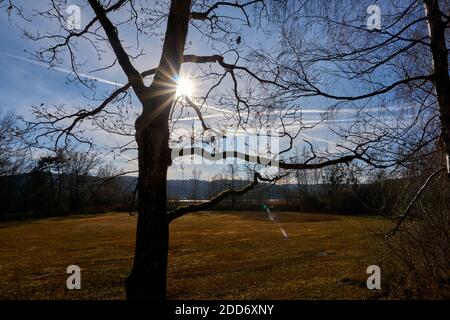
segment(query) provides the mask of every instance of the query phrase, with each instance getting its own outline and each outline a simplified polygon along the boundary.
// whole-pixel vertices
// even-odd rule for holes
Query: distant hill
[[[215,181],[197,180],[190,179],[188,180],[168,180],[167,183],[168,198],[180,200],[196,198],[198,200],[203,200],[211,198],[211,196],[225,189],[230,188],[231,184],[231,180],[219,180]],[[286,184],[284,185],[273,185],[268,191],[268,195],[265,196],[274,199],[281,199],[285,190],[295,191],[299,187],[295,184]],[[119,185],[127,192],[132,192],[136,186],[137,178],[126,176],[124,177],[118,177]],[[263,192],[271,185],[267,183],[260,183],[254,192]],[[235,183],[235,188],[240,188],[249,183],[251,181],[237,180]],[[309,192],[321,189],[323,185],[309,185],[308,188]],[[197,183],[197,190],[195,193],[195,186]]]

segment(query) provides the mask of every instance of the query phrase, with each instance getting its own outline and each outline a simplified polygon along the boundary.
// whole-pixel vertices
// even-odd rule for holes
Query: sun
[[[177,82],[177,88],[176,95],[177,97],[181,97],[185,96],[187,97],[191,97],[193,93],[193,85],[192,80],[180,76]]]

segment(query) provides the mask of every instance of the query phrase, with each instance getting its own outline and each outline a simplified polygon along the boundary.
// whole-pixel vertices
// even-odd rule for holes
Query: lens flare
[[[193,84],[191,80],[180,76],[179,80],[178,81],[176,95],[177,97],[181,97],[185,96],[187,97],[191,97],[193,93]]]
[[[268,207],[265,203],[264,205],[263,203],[262,208],[265,209],[268,214],[269,219],[273,222],[277,222],[274,216],[270,210],[269,205]],[[280,227],[280,230],[282,234],[283,235],[285,240],[287,240],[289,238],[287,232],[282,228],[284,227]]]

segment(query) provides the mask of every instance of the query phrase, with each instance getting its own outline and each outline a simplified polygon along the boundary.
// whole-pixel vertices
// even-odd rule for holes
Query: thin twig
[[[399,228],[410,212],[412,207],[417,200],[435,176],[446,169],[445,167],[439,169],[430,175],[425,182],[420,188],[411,201],[401,216],[394,229],[387,234],[386,237],[391,237],[395,235]]]

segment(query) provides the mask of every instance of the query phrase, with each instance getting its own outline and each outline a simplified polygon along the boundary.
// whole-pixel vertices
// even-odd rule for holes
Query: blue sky
[[[87,59],[88,63],[80,72],[98,79],[95,93],[91,92],[82,86],[68,82],[68,66],[66,60],[56,69],[48,69],[46,65],[32,60],[28,52],[32,52],[37,49],[39,44],[24,38],[18,26],[24,25],[16,16],[9,20],[5,14],[0,14],[0,36],[2,43],[0,50],[0,67],[2,71],[0,75],[0,107],[2,111],[12,111],[30,119],[30,105],[51,104],[81,105],[91,102],[85,97],[94,94],[99,98],[116,87],[114,83],[126,83],[123,72],[117,67],[95,73],[88,72],[98,67],[94,53],[86,44],[80,44],[79,49],[80,60]],[[107,146],[124,141],[119,138],[93,128],[88,128],[99,146],[105,147],[99,149],[106,162],[111,162],[120,168],[127,170],[136,169],[136,161],[127,161],[134,156],[133,152],[114,158],[107,151]],[[141,43],[140,48],[147,54],[135,62],[135,66],[141,71],[156,66],[159,58],[161,39],[157,37],[155,39]],[[323,148],[334,148],[335,138],[324,124],[313,129],[302,132],[300,139],[307,139]],[[191,28],[188,40],[193,41],[187,53],[197,53],[205,55],[211,52],[208,44]],[[252,37],[248,30],[240,30],[247,41],[256,47],[260,45],[270,45],[270,36],[261,34]],[[312,122],[317,121],[322,111],[320,103],[316,105],[309,105],[304,111],[304,120]],[[55,26],[51,22],[41,19],[36,19],[29,24],[25,24],[28,30],[54,30]],[[169,178],[174,179],[183,177],[188,179],[193,168],[185,164],[183,172],[179,166],[172,167],[169,173]],[[202,165],[203,178],[207,178],[213,174],[223,172],[224,166]],[[134,44],[134,35],[131,28],[123,27],[120,31],[121,38],[125,40],[126,44]],[[220,113],[209,110],[207,122],[213,126],[221,120]],[[82,23],[89,20],[91,13],[90,8],[84,7],[82,11]],[[341,115],[342,124],[352,118],[352,110],[344,111]],[[103,57],[104,65],[111,63],[115,58],[110,52],[106,52]],[[194,114],[187,114],[183,122],[188,128],[192,125]],[[34,6],[41,6],[46,2],[27,1]],[[184,65],[184,72],[189,73],[192,66]],[[135,53],[139,50],[134,48],[130,53]],[[134,107],[139,111],[139,104]],[[298,147],[303,147],[300,140]]]

